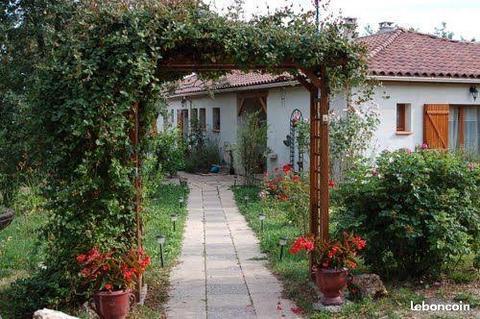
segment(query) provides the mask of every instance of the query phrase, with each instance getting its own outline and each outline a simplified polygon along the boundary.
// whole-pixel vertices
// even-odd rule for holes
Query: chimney
[[[396,25],[395,27],[394,22],[389,21],[379,22],[379,29],[378,33],[384,33],[393,31],[396,29]]]
[[[348,39],[352,39],[357,37],[358,36],[357,29],[358,25],[357,20],[357,18],[351,17],[346,17],[343,19],[343,23],[345,28],[345,35]]]

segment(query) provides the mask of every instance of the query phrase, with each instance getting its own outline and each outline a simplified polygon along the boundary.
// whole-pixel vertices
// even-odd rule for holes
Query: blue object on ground
[[[212,165],[211,169],[210,170],[211,173],[219,173],[220,171],[220,166],[216,165]]]

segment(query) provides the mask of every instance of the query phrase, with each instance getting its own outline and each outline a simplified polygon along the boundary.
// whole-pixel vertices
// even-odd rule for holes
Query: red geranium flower
[[[296,254],[300,251],[304,250],[308,252],[309,252],[313,251],[315,246],[313,241],[311,239],[301,236],[296,239],[289,251],[292,254]]]
[[[283,172],[286,174],[290,173],[292,170],[293,169],[291,164],[287,164],[283,166]]]

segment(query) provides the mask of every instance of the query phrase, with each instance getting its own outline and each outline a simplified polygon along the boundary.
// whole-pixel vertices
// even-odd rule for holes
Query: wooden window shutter
[[[448,149],[449,145],[449,104],[426,104],[424,108],[424,141],[428,146],[429,148],[438,149]]]

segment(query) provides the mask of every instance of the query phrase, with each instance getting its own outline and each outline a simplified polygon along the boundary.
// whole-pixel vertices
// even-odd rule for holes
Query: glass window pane
[[[449,149],[453,151],[457,150],[459,146],[459,108],[455,106],[451,106],[449,112]]]

